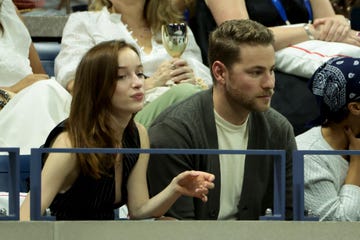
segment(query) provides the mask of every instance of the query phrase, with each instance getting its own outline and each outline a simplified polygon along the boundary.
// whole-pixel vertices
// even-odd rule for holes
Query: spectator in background
[[[357,32],[350,29],[350,25],[347,19],[342,15],[336,15],[329,0],[311,0],[307,1],[301,0],[277,0],[273,1],[257,0],[225,0],[221,1],[213,0],[199,0],[197,12],[200,21],[205,19],[200,15],[208,13],[206,16],[216,21],[208,21],[209,25],[207,29],[208,33],[201,33],[195,37],[199,40],[201,46],[203,46],[203,51],[207,50],[207,34],[214,29],[216,25],[230,19],[251,19],[259,22],[268,27],[273,31],[275,38],[275,50],[279,50],[290,45],[309,40],[309,36],[302,25],[295,27],[284,29],[282,25],[312,22],[314,23],[308,25],[310,33],[315,39],[327,41],[341,42],[360,46],[360,37],[357,36]],[[205,11],[204,13],[198,12],[201,10]],[[197,29],[195,24],[193,29]]]
[[[31,147],[38,147],[43,144],[51,129],[67,117],[71,95],[58,83],[53,79],[49,79],[42,66],[37,53],[32,43],[30,35],[17,13],[17,9],[11,0],[0,0],[0,93],[0,147],[20,147],[21,154],[29,154]]]
[[[302,150],[360,150],[360,58],[356,58],[341,57],[331,59],[317,70],[311,79],[309,86],[311,90],[318,100],[321,115],[314,123],[316,126],[304,133],[296,137],[298,148]],[[305,208],[320,217],[320,221],[360,221],[360,155],[343,156],[335,155],[305,155],[304,160]]]
[[[170,107],[158,116],[149,129],[151,147],[157,148],[204,149],[234,149],[238,150],[255,149],[285,149],[287,158],[286,163],[286,203],[287,218],[291,217],[292,207],[292,160],[291,155],[296,146],[292,127],[284,117],[270,107],[271,99],[275,82],[274,75],[275,53],[273,45],[274,38],[270,30],[260,24],[250,20],[230,20],[223,23],[210,35],[209,58],[213,79],[213,88],[196,94],[178,104]],[[180,219],[221,219],[258,220],[260,216],[265,214],[266,208],[273,208],[273,156],[235,155],[151,155],[148,168],[148,177],[150,194],[154,195],[164,189],[174,176],[185,170],[208,171],[216,176],[215,183],[216,188],[208,196],[209,200],[207,206],[190,197],[180,197],[166,215],[172,217]]]
[[[62,48],[55,61],[55,73],[58,81],[71,92],[76,68],[81,58],[88,49],[100,42],[113,39],[122,39],[136,46],[139,50],[144,67],[144,74],[148,77],[145,82],[146,96],[144,109],[137,114],[135,119],[147,127],[156,116],[164,109],[172,104],[189,96],[202,89],[196,84],[198,78],[202,79],[208,84],[212,84],[209,69],[202,63],[200,50],[189,27],[188,30],[188,44],[181,58],[171,58],[166,51],[161,40],[161,24],[183,21],[183,15],[171,4],[166,1],[154,0],[94,0],[90,8],[92,11],[71,14],[64,29],[62,40]],[[170,88],[166,83],[171,79],[176,85]]]
[[[50,153],[46,159],[42,172],[41,195],[41,213],[50,206],[51,214],[55,216],[57,220],[114,220],[114,208],[127,204],[131,219],[137,219],[162,216],[175,200],[182,195],[197,197],[206,203],[208,190],[214,187],[212,174],[196,171],[187,171],[177,175],[161,193],[149,200],[146,178],[146,172],[148,161],[148,154],[92,154]],[[121,41],[107,41],[99,44],[90,49],[84,56],[79,64],[75,77],[70,115],[68,119],[54,129],[45,143],[45,147],[62,148],[149,148],[149,142],[147,132],[143,126],[134,122],[133,115],[143,107],[144,93],[144,75],[139,53],[133,46]],[[30,212],[30,192],[21,207],[21,220],[29,220]]]
[[[251,19],[261,23],[273,31],[275,38],[275,51],[279,50],[290,45],[302,42],[308,40],[313,37],[318,40],[342,42],[360,46],[360,38],[355,31],[351,30],[348,20],[341,15],[335,15],[334,11],[329,0],[312,0],[308,1],[300,0],[225,0],[221,1],[215,0],[198,0],[194,18],[191,21],[190,26],[194,32],[196,40],[202,51],[204,61],[206,60],[208,44],[208,35],[216,26],[226,20],[233,19]],[[276,71],[276,80],[275,93],[272,103],[273,107],[289,119],[294,128],[296,135],[303,132],[308,129],[307,123],[318,115],[318,111],[316,107],[316,102],[313,96],[306,86],[308,79],[284,73],[280,71]],[[313,20],[313,24],[306,25],[302,24],[298,26],[283,28],[287,20],[290,24],[307,23]],[[276,5],[285,13],[282,18],[281,11],[277,10]],[[305,31],[304,26],[310,30]]]

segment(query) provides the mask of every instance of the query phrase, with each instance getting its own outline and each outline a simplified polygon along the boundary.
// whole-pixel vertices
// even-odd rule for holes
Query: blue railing
[[[360,150],[298,150],[293,152],[293,220],[304,221],[317,221],[320,219],[316,216],[313,216],[305,214],[306,210],[304,207],[304,156],[307,155],[360,155]]]
[[[272,215],[260,216],[261,220],[285,220],[285,174],[286,154],[284,150],[226,150],[204,149],[137,149],[93,148],[69,148],[64,149],[44,148],[31,149],[30,162],[30,185],[31,193],[30,198],[30,220],[52,220],[52,217],[42,216],[41,211],[41,169],[42,167],[41,156],[45,153],[55,152],[60,153],[98,153],[109,154],[120,153],[124,154],[129,153],[163,154],[180,154],[209,155],[230,154],[234,154],[274,156],[274,203]],[[12,205],[12,211],[17,210],[15,213],[15,218],[19,220],[19,208],[14,206],[19,206],[19,192],[17,187],[16,192],[9,197],[9,201]],[[17,179],[12,187],[19,186],[18,149],[16,154],[11,159],[15,158],[14,166],[18,168],[12,168],[11,175]]]
[[[105,154],[124,153],[122,154],[132,153],[165,154],[197,154],[201,155],[216,154],[235,154],[258,155],[274,155],[279,157],[275,157],[274,166],[274,199],[273,214],[270,216],[260,216],[262,220],[285,220],[285,160],[286,156],[285,151],[281,150],[224,150],[202,149],[134,149],[92,148],[93,149],[85,148],[59,149],[46,148],[40,148],[36,149],[32,149],[31,154],[30,174],[31,202],[31,212],[30,214],[31,220],[49,220],[49,218],[41,215],[40,205],[41,193],[41,157],[43,153],[55,152],[60,153],[101,153]]]
[[[106,154],[125,153],[172,154],[201,154],[206,155],[233,154],[256,155],[274,155],[274,199],[273,214],[269,216],[259,216],[263,220],[285,220],[285,172],[286,156],[285,151],[281,150],[224,150],[202,149],[123,149],[85,148],[63,149],[39,148],[37,149],[32,149],[31,155],[26,155],[26,160],[30,160],[30,187],[32,192],[31,197],[31,220],[49,220],[49,217],[45,217],[41,215],[40,201],[41,197],[41,157],[43,153],[57,152],[60,153],[102,153]],[[293,220],[304,221],[318,221],[317,216],[306,216],[304,206],[304,155],[360,155],[360,150],[295,150],[293,154]],[[9,213],[5,216],[0,216],[0,220],[19,220],[19,198],[20,176],[20,159],[25,155],[19,155],[19,148],[0,148],[0,163],[0,173],[7,175],[7,183],[1,183],[2,187],[5,184],[9,193]]]
[[[1,173],[3,170],[5,174],[7,170],[9,182],[8,180],[9,199],[8,214],[0,216],[0,220],[19,220],[19,204],[20,182],[20,171],[19,148],[0,148],[0,153],[8,153],[5,155],[0,155],[0,160],[2,163],[6,163],[6,159],[8,164],[1,164],[0,169]]]

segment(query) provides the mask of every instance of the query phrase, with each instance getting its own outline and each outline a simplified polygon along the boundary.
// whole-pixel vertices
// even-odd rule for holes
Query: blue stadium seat
[[[60,50],[60,43],[56,42],[34,42],[35,49],[36,49],[39,55],[42,64],[46,72],[49,76],[54,76],[54,61]]]

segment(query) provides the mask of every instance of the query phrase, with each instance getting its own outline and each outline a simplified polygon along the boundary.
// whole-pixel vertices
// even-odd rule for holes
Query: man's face
[[[249,111],[259,111],[261,112],[269,109],[272,96],[274,92],[275,80],[274,74],[275,56],[274,49],[272,45],[265,46],[261,45],[243,45],[241,48],[241,62],[235,63],[228,69],[228,73],[224,83],[225,97],[230,104],[234,104]]]

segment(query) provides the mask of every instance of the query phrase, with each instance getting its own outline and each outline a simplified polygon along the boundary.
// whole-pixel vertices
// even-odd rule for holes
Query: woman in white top
[[[189,27],[188,30],[188,44],[181,58],[172,58],[166,51],[161,42],[161,25],[166,23],[183,21],[183,16],[181,12],[176,10],[168,1],[150,0],[94,0],[91,8],[94,11],[72,13],[69,18],[63,32],[61,50],[55,61],[55,69],[56,79],[71,92],[76,68],[85,52],[96,44],[107,40],[122,39],[138,48],[144,67],[144,74],[149,77],[145,82],[146,93],[145,106],[136,116],[136,120],[148,127],[153,119],[166,107],[200,90],[196,83],[199,78],[209,85],[212,83],[209,69],[202,63],[200,50]],[[178,84],[172,87],[165,86],[169,79]]]
[[[296,137],[298,149],[303,150],[360,150],[360,138],[355,137],[360,135],[360,58],[346,58],[335,58],[330,60],[317,70],[313,76],[310,83],[310,89],[316,97],[320,106],[320,117],[314,123],[319,125]],[[360,221],[360,155],[345,156],[335,155],[305,155],[304,160],[305,209],[310,210],[323,221],[327,220],[340,221]]]
[[[19,17],[16,8],[11,0],[0,0],[0,92],[0,100],[1,104],[0,111],[0,147],[20,147],[21,153],[28,154],[31,147],[38,147],[42,145],[50,131],[61,121],[67,117],[71,97],[65,89],[53,79],[49,79],[41,65],[39,58],[33,45],[28,31]]]

